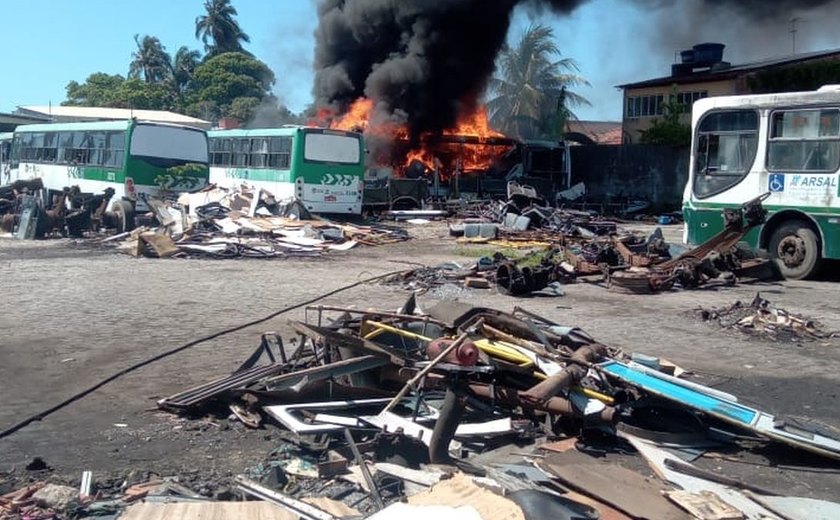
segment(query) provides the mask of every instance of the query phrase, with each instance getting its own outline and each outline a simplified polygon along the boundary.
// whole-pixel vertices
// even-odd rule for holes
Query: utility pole
[[[794,17],[790,19],[790,31],[792,38],[792,54],[795,55],[796,53],[796,35],[798,31],[797,26],[798,22],[802,21],[802,18],[798,17]]]

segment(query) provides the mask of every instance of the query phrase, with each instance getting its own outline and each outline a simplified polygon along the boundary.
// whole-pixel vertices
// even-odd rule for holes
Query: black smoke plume
[[[319,25],[316,31],[314,99],[317,107],[329,107],[340,114],[357,98],[364,96],[377,102],[371,123],[385,120],[407,125],[413,142],[424,132],[438,133],[456,123],[458,115],[477,101],[493,71],[495,58],[504,44],[514,8],[523,4],[536,19],[550,11],[567,15],[587,0],[318,0]],[[837,9],[831,9],[823,18],[815,14],[840,3],[836,0],[627,0],[650,12],[649,26],[640,29],[641,38],[632,45],[652,46],[654,52],[672,52],[712,38],[728,43],[736,58],[752,57],[750,49],[773,52],[788,35],[791,18],[803,13],[810,19],[808,32],[815,33],[826,25],[821,19],[836,20]]]
[[[373,119],[382,118],[406,124],[412,141],[425,132],[437,133],[453,125],[461,112],[478,99],[493,71],[495,58],[504,44],[514,7],[520,3],[547,7],[558,12],[567,13],[586,0],[321,0],[318,5],[319,25],[316,33],[314,98],[317,106],[328,106],[341,113],[357,98],[364,96],[377,102]]]

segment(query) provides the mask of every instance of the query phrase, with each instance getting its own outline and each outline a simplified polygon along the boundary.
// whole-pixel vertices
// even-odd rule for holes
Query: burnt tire
[[[781,274],[787,279],[801,280],[814,275],[818,270],[821,255],[818,235],[805,222],[799,221],[794,221],[783,224],[776,229],[770,237],[768,251],[778,267]]]
[[[114,220],[117,233],[122,233],[132,231],[135,226],[135,214],[134,207],[130,202],[123,200],[118,200],[113,203],[112,207],[112,211],[114,214]]]

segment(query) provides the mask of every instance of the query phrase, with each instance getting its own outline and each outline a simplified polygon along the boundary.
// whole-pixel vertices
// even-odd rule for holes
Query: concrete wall
[[[688,177],[689,149],[655,145],[629,144],[631,145],[603,145],[575,146],[571,148],[571,171],[572,183],[585,182],[588,202],[617,202],[628,199],[640,199],[649,201],[658,209],[677,208],[681,205],[683,191]]]

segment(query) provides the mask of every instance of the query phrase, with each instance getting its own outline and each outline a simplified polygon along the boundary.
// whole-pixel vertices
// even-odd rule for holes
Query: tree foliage
[[[171,63],[173,90],[179,93],[183,93],[187,88],[201,60],[201,55],[199,51],[190,49],[185,46],[181,46],[174,56]]]
[[[138,78],[131,78],[127,79],[120,75],[110,75],[103,73],[95,73],[90,75],[84,83],[80,84],[73,80],[66,86],[67,98],[62,104],[68,106],[88,106],[161,110],[168,110],[173,104],[173,94],[166,85],[158,83],[148,83]]]
[[[556,59],[562,54],[554,41],[553,30],[549,27],[537,24],[531,26],[524,32],[516,46],[505,48],[501,54],[497,66],[499,74],[490,80],[489,87],[491,98],[488,103],[491,121],[494,127],[508,135],[520,138],[560,138],[564,132],[566,119],[575,117],[570,107],[589,104],[585,98],[571,90],[575,87],[589,85],[587,81],[576,73],[578,69],[576,63],[570,58]]]
[[[840,61],[821,61],[790,66],[782,68],[772,68],[763,70],[748,78],[748,87],[752,93],[776,93],[815,90],[824,85],[840,83]]]
[[[141,40],[136,33],[134,39],[137,48],[132,54],[132,60],[129,67],[129,78],[142,78],[148,83],[160,83],[171,77],[172,73],[170,58],[164,47],[157,37],[146,35]]]
[[[261,61],[242,53],[232,52],[212,57],[197,67],[193,77],[190,91],[187,96],[188,112],[195,114],[199,112],[195,107],[200,103],[205,108],[209,102],[215,103],[217,107],[216,117],[227,115],[237,98],[254,98],[259,102],[268,95],[275,80],[274,75],[270,68]],[[245,102],[240,100],[236,108],[240,110]]]
[[[206,13],[196,18],[195,25],[195,36],[203,41],[208,57],[229,52],[236,52],[247,53],[242,47],[242,42],[250,42],[250,38],[241,28],[235,18],[237,11],[231,4],[229,0],[205,0],[204,6]]]
[[[229,0],[204,0],[205,15],[196,18],[196,37],[204,42],[207,53],[203,58],[199,51],[182,46],[171,57],[158,37],[150,35],[133,35],[136,48],[132,53],[127,77],[99,72],[91,74],[83,83],[72,81],[66,85],[67,97],[63,105],[112,107],[179,111],[210,121],[223,117],[233,117],[246,124],[259,120],[266,127],[270,121],[282,124],[300,121],[300,116],[293,114],[270,93],[275,80],[274,73],[267,65],[242,49],[241,43],[249,41],[248,35],[242,31],[235,19],[237,12]]]

